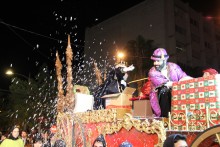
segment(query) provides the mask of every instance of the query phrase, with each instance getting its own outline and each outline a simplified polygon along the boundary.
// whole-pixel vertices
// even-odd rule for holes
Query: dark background
[[[55,54],[56,50],[63,52],[66,47],[67,34],[71,34],[72,49],[76,44],[78,50],[83,50],[84,38],[84,28],[91,26],[119,13],[128,8],[133,6],[138,3],[142,2],[144,0],[65,0],[21,0],[19,1],[2,1],[0,5],[0,38],[1,42],[0,65],[0,89],[8,89],[10,82],[10,78],[5,75],[5,71],[10,67],[12,67],[16,73],[22,74],[26,76],[31,75],[32,77],[39,67],[44,62],[53,66],[55,65]],[[219,0],[183,0],[184,2],[188,2],[192,7],[206,16],[213,16],[218,19]]]

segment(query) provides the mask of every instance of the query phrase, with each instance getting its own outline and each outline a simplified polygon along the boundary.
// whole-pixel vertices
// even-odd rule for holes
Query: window
[[[177,25],[175,25],[175,28],[176,32],[177,32],[185,36],[186,34],[186,29],[183,28]]]
[[[190,22],[193,26],[198,27],[198,22],[192,18],[190,18]]]
[[[200,37],[195,34],[192,33],[191,36],[192,41],[197,42],[195,43],[200,43]]]
[[[176,48],[178,52],[184,52],[185,51],[185,47],[184,43],[177,41],[176,42]]]
[[[175,16],[183,19],[184,17],[185,19],[186,14],[185,10],[180,7],[176,5],[175,4],[174,12]]]
[[[210,43],[206,41],[205,42],[204,44],[206,48],[211,49],[212,49],[212,47]]]
[[[220,35],[216,34],[216,41],[219,42],[220,42]]]

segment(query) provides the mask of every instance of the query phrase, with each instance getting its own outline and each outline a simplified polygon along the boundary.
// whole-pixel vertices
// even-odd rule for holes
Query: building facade
[[[166,48],[170,57],[169,61],[192,67],[201,67],[206,68],[211,67],[217,69],[219,72],[220,66],[220,61],[218,57],[220,54],[220,30],[213,20],[204,18],[201,13],[197,12],[190,7],[189,4],[185,3],[180,0],[146,0],[96,25],[86,29],[85,38],[85,60],[94,59],[101,64],[107,58],[113,57],[118,49],[123,49],[129,40],[134,40],[139,35],[143,36],[146,40],[149,39],[154,40],[156,46],[159,47]]]

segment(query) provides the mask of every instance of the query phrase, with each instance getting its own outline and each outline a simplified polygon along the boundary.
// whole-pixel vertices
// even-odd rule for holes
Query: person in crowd
[[[217,72],[216,70],[212,68],[208,68],[208,69],[203,70],[203,77],[205,78],[211,75],[215,75],[218,74],[218,70]]]
[[[94,141],[92,147],[106,147],[106,142],[103,135],[102,134],[98,136]]]
[[[121,143],[119,147],[133,147],[133,146],[130,142],[126,141],[122,143],[122,145]]]
[[[7,138],[7,135],[6,134],[3,134],[1,135],[0,144]]]
[[[97,90],[93,93],[95,100],[94,105],[94,109],[96,110],[101,108],[105,108],[105,100],[101,98],[103,96],[107,94],[112,94],[119,93],[123,91],[127,85],[126,81],[128,77],[128,73],[126,72],[134,70],[135,67],[133,65],[127,66],[126,65],[124,62],[119,62],[121,63],[116,64],[116,66],[111,70],[103,84],[100,85]]]
[[[148,75],[149,79],[151,82],[151,91],[149,96],[152,109],[155,116],[160,117],[168,117],[168,114],[171,110],[171,93],[172,83],[178,81],[190,79],[191,77],[186,74],[177,64],[171,62],[167,62],[169,56],[164,48],[158,48],[152,53],[154,54],[150,57],[154,62],[154,66],[149,70]]]
[[[171,134],[173,135],[169,135],[164,142],[163,147],[188,147],[187,143],[186,136],[181,134]]]
[[[51,147],[55,147],[54,146],[57,139],[57,137],[55,133],[50,133],[49,138]]]
[[[28,146],[29,146],[30,142],[30,139],[28,138],[27,131],[23,130],[21,132],[21,139],[23,140],[25,147]]]
[[[20,130],[19,126],[15,125],[15,127],[14,125],[10,131],[10,134],[8,138],[4,139],[5,140],[1,143],[1,147],[24,147],[24,144],[22,140],[19,136],[19,128]]]
[[[60,139],[58,139],[57,141],[56,139],[54,146],[52,147],[66,147],[66,144],[64,140]]]
[[[51,147],[50,136],[49,135],[49,131],[44,131],[44,133],[43,131],[41,135],[43,139],[43,147]]]
[[[33,147],[43,147],[43,139],[40,133],[36,133],[33,138]]]

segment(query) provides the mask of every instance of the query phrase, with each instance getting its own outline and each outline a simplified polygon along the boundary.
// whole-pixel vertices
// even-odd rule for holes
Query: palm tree
[[[154,44],[154,40],[146,40],[143,36],[139,35],[136,39],[137,40],[132,40],[128,41],[127,45],[126,45],[125,49],[127,52],[127,58],[126,60],[130,63],[128,64],[132,64],[135,66],[135,70],[129,75],[130,79],[138,79],[145,78],[147,75],[147,73],[152,66],[153,63],[151,59],[150,61],[150,57],[153,53],[153,52],[156,48],[156,46]],[[140,90],[144,83],[144,81],[141,81],[136,84],[138,84],[137,89],[140,93]]]

